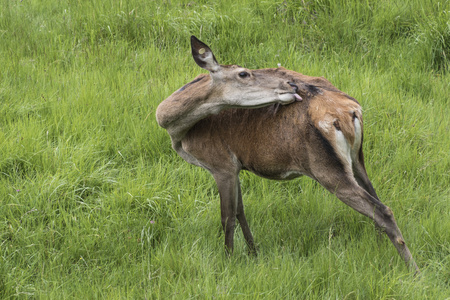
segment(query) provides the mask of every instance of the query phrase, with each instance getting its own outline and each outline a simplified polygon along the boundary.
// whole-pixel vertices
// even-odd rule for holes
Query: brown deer
[[[363,127],[361,107],[355,99],[340,91],[323,77],[310,77],[284,68],[251,70],[235,65],[219,65],[210,48],[192,35],[191,44],[193,58],[199,66],[209,71],[209,75],[203,73],[171,95],[158,106],[156,116],[159,125],[167,130],[172,140],[173,147],[182,158],[209,171],[215,179],[220,195],[221,220],[225,236],[225,246],[228,252],[233,252],[234,231],[237,218],[251,252],[256,253],[256,247],[244,213],[239,177],[240,170],[248,170],[262,177],[279,180],[286,180],[305,175],[317,181],[346,204],[362,214],[374,220],[375,224],[385,232],[405,262],[417,272],[419,271],[398,227],[391,210],[379,200],[365,170],[362,147]]]

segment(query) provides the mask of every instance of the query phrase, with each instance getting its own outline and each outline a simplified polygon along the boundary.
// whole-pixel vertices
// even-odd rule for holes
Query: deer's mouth
[[[297,101],[298,102],[303,100],[301,96],[298,93],[294,92],[295,93],[289,92],[285,92],[283,93],[279,93],[278,96],[279,99],[281,104],[284,105],[292,103]]]
[[[295,93],[293,94],[297,102],[298,101],[302,101],[303,100],[301,96],[299,94]]]
[[[299,94],[298,95],[299,87],[293,82],[288,82],[288,83],[294,90],[294,94],[293,94],[295,98],[296,101],[301,101],[303,100]]]

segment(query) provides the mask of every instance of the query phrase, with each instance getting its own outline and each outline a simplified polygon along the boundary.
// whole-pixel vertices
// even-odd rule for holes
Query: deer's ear
[[[205,44],[199,40],[195,36],[191,36],[191,44],[192,54],[195,61],[200,67],[205,69],[211,72],[216,72],[220,70],[220,66],[216,60],[214,55],[210,48]]]

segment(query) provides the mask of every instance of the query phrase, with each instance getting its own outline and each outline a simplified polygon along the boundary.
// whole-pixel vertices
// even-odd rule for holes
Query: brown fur
[[[172,124],[181,121],[185,114],[189,113],[210,96],[211,91],[208,86],[212,83],[209,74],[201,74],[192,81],[196,83],[191,84],[189,83],[174,93],[164,101],[158,107],[159,114],[157,114],[157,120],[160,126],[167,128]]]
[[[200,121],[190,130],[182,141],[183,149],[202,163],[203,167],[211,172],[220,186],[220,182],[223,178],[236,177],[240,170],[248,170],[262,177],[281,180],[294,178],[303,174],[315,179],[331,192],[336,194],[342,201],[362,213],[375,220],[376,224],[386,231],[407,263],[416,266],[409,251],[404,243],[399,243],[403,238],[388,207],[380,202],[367,176],[363,160],[361,139],[356,160],[349,164],[342,160],[334,146],[336,142],[336,131],[341,131],[349,145],[353,145],[356,140],[354,122],[355,118],[360,121],[362,131],[362,118],[361,107],[357,101],[338,90],[323,78],[310,77],[297,73],[287,72],[286,76],[299,86],[303,101],[280,107],[274,115],[272,106],[256,109],[234,109],[226,110],[217,115],[212,115]],[[226,205],[222,205],[224,229],[226,233],[226,246],[232,250],[231,237],[233,230],[226,227],[234,223]],[[244,219],[243,224],[247,230],[248,244],[254,248],[253,240],[250,236],[248,225]],[[312,85],[317,89],[315,95],[308,91],[307,85]],[[221,192],[222,202],[227,202],[225,192]],[[359,192],[354,191],[361,188]]]
[[[336,121],[339,125],[340,129],[350,144],[354,144],[353,116],[356,112],[357,117],[362,120],[360,104],[338,90],[323,78],[311,77],[289,71],[285,75],[300,87],[299,94],[303,96],[303,101],[286,106],[280,106],[274,115],[272,106],[255,109],[234,109],[226,110],[217,115],[212,115],[200,121],[190,130],[182,141],[183,149],[204,163],[205,167],[213,169],[224,168],[223,164],[228,161],[235,168],[234,163],[229,156],[235,156],[244,169],[252,171],[261,176],[273,179],[283,179],[283,175],[288,171],[296,171],[314,178],[308,167],[312,163],[304,159],[308,150],[305,142],[315,129],[328,141],[332,143],[334,139],[334,131],[331,125]],[[310,83],[321,83],[317,95],[308,95],[308,90],[304,86]],[[329,130],[325,130],[319,123],[325,121],[330,125]]]
[[[255,109],[246,109],[238,108],[228,109],[220,108],[213,114],[200,108],[203,102],[216,103],[221,91],[217,91],[213,82],[209,83],[204,74],[196,78],[206,78],[190,83],[173,94],[158,107],[157,117],[159,123],[168,129],[175,150],[187,161],[208,170],[213,175],[218,187],[221,204],[221,220],[225,235],[225,245],[227,250],[232,251],[236,219],[240,223],[243,233],[252,253],[257,253],[252,235],[245,217],[239,180],[239,171],[248,170],[260,176],[271,179],[284,180],[306,175],[314,179],[345,203],[357,211],[374,220],[377,226],[383,229],[406,263],[418,272],[417,267],[397,225],[391,210],[380,201],[366,173],[362,148],[363,130],[361,107],[355,99],[340,91],[324,78],[308,76],[282,68],[276,69],[248,70],[255,79],[264,78],[265,82],[282,78],[297,90],[304,100],[284,106],[277,104]],[[219,66],[209,49],[204,58],[198,54],[198,49],[193,49],[193,54],[198,64],[214,72],[219,72],[225,66]],[[237,91],[248,91],[245,82],[236,86]],[[194,40],[193,45],[198,48],[207,46]],[[246,101],[252,101],[251,93],[247,94]],[[184,132],[175,136],[170,132]]]

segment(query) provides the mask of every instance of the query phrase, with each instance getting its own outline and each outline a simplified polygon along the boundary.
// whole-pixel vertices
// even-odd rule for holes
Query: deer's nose
[[[294,91],[297,92],[299,88],[298,87],[295,83],[291,82],[288,82],[289,85],[294,88]]]

